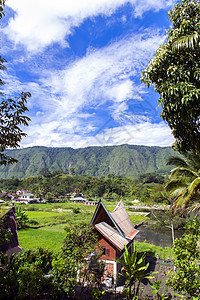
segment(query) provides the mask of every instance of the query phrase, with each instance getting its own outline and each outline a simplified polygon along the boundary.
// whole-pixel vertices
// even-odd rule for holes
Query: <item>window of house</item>
[[[108,256],[110,255],[110,249],[105,249],[105,255]]]
[[[110,254],[110,249],[109,249],[104,246],[103,245],[102,250],[103,251],[102,255],[109,256]]]

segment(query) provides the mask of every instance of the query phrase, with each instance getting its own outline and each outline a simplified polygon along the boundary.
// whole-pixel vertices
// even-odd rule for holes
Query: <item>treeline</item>
[[[68,194],[77,193],[82,193],[85,198],[93,199],[101,197],[110,200],[117,200],[121,198],[132,199],[138,199],[141,201],[148,203],[167,203],[169,202],[164,189],[164,184],[167,178],[162,175],[154,173],[141,174],[137,180],[121,177],[123,176],[110,174],[107,177],[103,176],[99,178],[91,176],[69,175],[63,174],[59,171],[52,173],[46,168],[41,170],[40,175],[23,179],[14,178],[10,179],[0,179],[0,187],[1,191],[11,192],[15,192],[20,189],[25,189],[31,191],[36,198],[42,198],[50,201],[51,199],[55,198],[64,197]]]

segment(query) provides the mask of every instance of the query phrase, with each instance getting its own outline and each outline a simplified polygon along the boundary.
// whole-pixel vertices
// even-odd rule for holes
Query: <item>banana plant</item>
[[[124,271],[119,275],[125,276],[125,283],[128,289],[128,299],[132,299],[132,297],[137,296],[138,296],[139,292],[139,287],[140,283],[143,279],[147,279],[148,280],[153,277],[148,275],[150,274],[146,272],[146,271],[149,265],[149,263],[145,264],[145,252],[140,258],[136,250],[135,245],[133,245],[133,250],[132,254],[130,254],[125,244],[124,246],[124,250],[123,259],[117,258],[116,261],[120,263],[122,267],[120,271]]]

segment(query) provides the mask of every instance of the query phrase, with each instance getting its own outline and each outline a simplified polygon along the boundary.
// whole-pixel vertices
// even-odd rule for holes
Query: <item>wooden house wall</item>
[[[116,250],[117,250],[110,242],[106,240],[103,236],[99,235],[98,243],[100,247],[105,247],[105,255],[104,253],[101,257],[102,260],[115,260],[116,258]]]
[[[94,222],[93,220],[93,225],[97,224],[103,221],[107,223],[108,224],[113,227],[113,223],[108,215],[102,206],[101,205],[98,211],[98,213],[95,217]]]

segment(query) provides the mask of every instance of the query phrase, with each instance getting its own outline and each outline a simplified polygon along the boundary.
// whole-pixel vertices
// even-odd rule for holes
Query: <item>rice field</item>
[[[57,251],[60,249],[63,240],[65,236],[65,231],[64,229],[67,224],[71,224],[90,223],[96,206],[88,206],[84,204],[64,203],[51,203],[49,204],[39,204],[25,205],[23,206],[29,219],[29,228],[18,230],[18,234],[20,246],[25,249],[31,248],[35,248],[39,246],[53,250]],[[146,218],[142,215],[130,214],[130,218],[133,224],[136,224],[143,221]],[[111,211],[113,210],[115,206],[107,206],[108,210]],[[75,209],[79,209],[79,213],[75,213]]]

